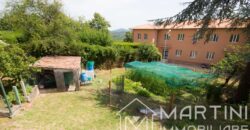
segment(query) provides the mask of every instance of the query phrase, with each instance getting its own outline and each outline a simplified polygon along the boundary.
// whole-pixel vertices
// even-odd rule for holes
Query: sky
[[[147,19],[148,20],[173,16],[186,7],[183,4],[183,3],[191,0],[60,0],[63,4],[63,10],[67,15],[76,19],[83,16],[87,20],[92,18],[94,13],[97,12],[104,16],[106,20],[110,22],[111,26],[110,30],[113,30],[123,28],[128,29],[138,25],[147,23]],[[0,0],[0,11],[2,11],[4,7],[6,0]]]

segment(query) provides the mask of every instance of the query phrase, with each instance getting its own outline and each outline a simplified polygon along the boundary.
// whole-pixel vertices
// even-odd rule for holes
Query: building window
[[[240,41],[239,40],[239,34],[232,34],[230,38],[230,42],[233,43]]]
[[[176,50],[176,56],[179,57],[182,55],[182,50]]]
[[[168,50],[164,48],[163,51],[163,59],[167,59],[168,57]]]
[[[197,54],[197,51],[191,51],[190,56],[190,58],[194,58],[192,59],[196,58]]]
[[[209,60],[215,59],[214,58],[215,52],[207,52],[207,54],[206,58]]]
[[[183,41],[184,39],[184,34],[178,34],[178,39],[179,41]]]
[[[164,34],[164,40],[170,40],[170,34]]]
[[[138,39],[140,40],[141,39],[141,35],[142,34],[138,33],[137,38]]]
[[[146,34],[144,34],[144,40],[147,40],[148,39],[148,35]]]
[[[198,40],[200,35],[198,34],[194,34],[192,40],[193,45],[194,44],[197,43]]]
[[[217,34],[212,34],[211,36],[210,34],[209,41],[216,42],[218,41],[219,37]]]

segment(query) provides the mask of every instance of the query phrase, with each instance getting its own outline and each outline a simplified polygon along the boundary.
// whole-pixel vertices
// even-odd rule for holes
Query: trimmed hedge
[[[83,62],[86,61],[91,60],[95,61],[95,65],[98,67],[105,66],[103,67],[108,67],[109,64],[110,66],[110,62],[117,66],[122,66],[126,63],[132,61],[138,60],[149,61],[153,61],[151,60],[157,61],[161,59],[161,56],[157,49],[154,45],[148,45],[128,43],[124,43],[120,44],[120,43],[113,44],[110,46],[91,45],[86,43],[74,43],[66,44],[63,42],[57,39],[48,39],[46,40],[34,42],[30,44],[25,45],[21,45],[23,49],[27,51],[30,55],[37,57],[48,56],[48,55],[55,56],[53,55],[75,56],[81,56],[83,60]]]

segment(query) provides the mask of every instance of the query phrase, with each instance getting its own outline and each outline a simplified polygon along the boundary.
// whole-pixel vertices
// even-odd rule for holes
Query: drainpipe
[[[165,39],[164,44],[164,48],[163,52],[164,54],[164,59],[165,57],[165,52],[167,48],[167,39]],[[170,37],[170,33],[171,31],[170,29],[167,33],[167,37],[169,35]]]

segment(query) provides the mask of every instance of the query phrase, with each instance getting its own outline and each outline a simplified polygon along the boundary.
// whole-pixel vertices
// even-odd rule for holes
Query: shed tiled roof
[[[158,26],[153,24],[147,23],[149,24],[139,25],[132,28],[133,29],[196,29],[201,28],[201,25],[198,24],[193,22],[183,22],[185,23],[175,24],[171,24],[164,27],[165,26]],[[221,21],[219,20],[215,20],[210,23],[209,28],[231,28],[231,21],[229,20],[225,20]],[[244,28],[247,26],[243,24],[243,25],[235,27],[238,28]]]
[[[43,57],[39,60],[35,62],[33,66],[36,67],[40,68],[53,69],[80,69],[81,67],[81,57],[73,56],[45,56],[47,57]]]

